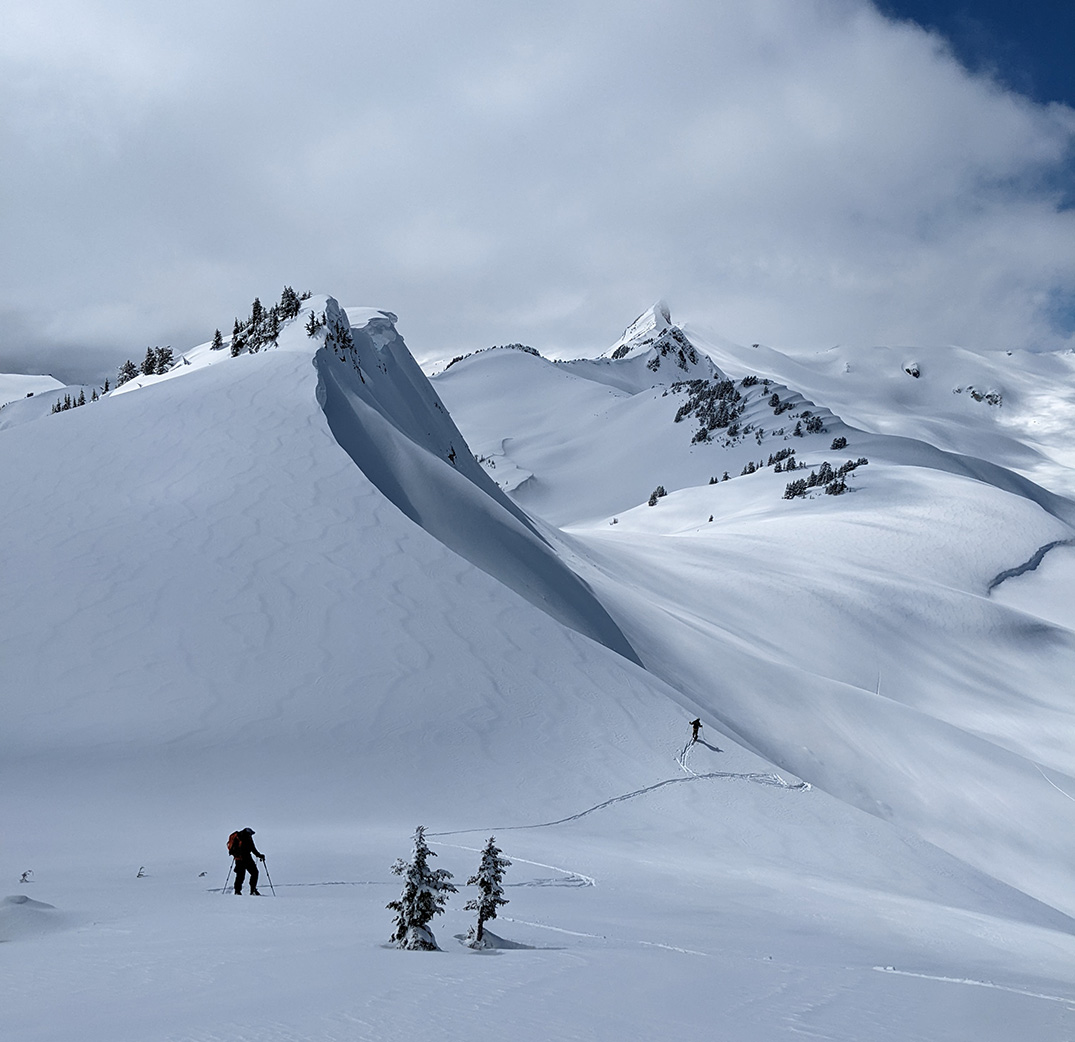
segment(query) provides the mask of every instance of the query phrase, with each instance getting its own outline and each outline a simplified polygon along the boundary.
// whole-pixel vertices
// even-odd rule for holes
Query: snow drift
[[[354,326],[333,298],[328,298],[325,309],[331,346],[322,346],[314,356],[319,378],[317,394],[335,438],[364,473],[395,506],[439,540],[565,624],[634,661],[638,660],[621,632],[585,584],[564,563],[523,512],[504,495],[474,459],[464,439],[395,330],[391,313],[361,314]]]

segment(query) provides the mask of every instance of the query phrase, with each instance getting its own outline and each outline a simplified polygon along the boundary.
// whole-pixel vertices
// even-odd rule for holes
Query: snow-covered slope
[[[63,388],[62,383],[51,376],[41,375],[0,374],[0,407],[17,400],[31,396],[35,394]]]
[[[33,420],[49,413],[58,400],[62,404],[65,395],[73,395],[76,401],[81,388],[66,386],[51,376],[24,376],[16,374],[0,374],[0,430]],[[89,394],[89,388],[84,393]]]
[[[1075,666],[1075,634],[1051,610],[1014,612],[994,589],[1075,541],[1073,504],[992,460],[948,451],[973,447],[963,434],[926,441],[924,435],[957,427],[960,415],[937,412],[931,424],[917,424],[885,374],[858,377],[860,415],[905,418],[887,425],[901,434],[855,428],[830,409],[823,378],[814,373],[806,395],[783,381],[807,372],[800,363],[752,348],[720,353],[709,387],[735,374],[739,430],[725,424],[700,440],[683,408],[697,392],[655,371],[653,385],[630,390],[580,377],[596,365],[611,367],[636,361],[638,346],[672,329],[667,309],[659,304],[631,327],[611,359],[565,366],[515,352],[486,352],[460,362],[433,382],[492,473],[527,474],[525,482],[505,482],[520,503],[566,528],[575,541],[576,560],[649,668],[687,696],[693,709],[775,761],[848,802],[905,826],[983,869],[1071,912],[1074,848],[1070,824],[1075,824],[1075,714],[1070,698]],[[784,499],[790,475],[773,456],[791,452],[799,463],[795,478],[848,459],[869,459],[847,477],[851,495]],[[1017,455],[1011,433],[981,442],[1005,461]],[[659,484],[672,493],[649,507],[646,497]],[[743,371],[742,358],[774,364]],[[917,379],[900,369],[899,391]]]
[[[919,348],[849,345],[811,354],[787,354],[762,345],[743,347],[711,333],[688,326],[687,334],[718,363],[737,376],[762,371],[824,403],[848,423],[863,430],[924,440],[942,449],[983,458],[1017,471],[1058,493],[1075,494],[1075,352],[1034,353],[1023,350],[992,352],[940,344]]]
[[[959,496],[940,521],[978,539],[991,523],[1020,525],[1019,538],[948,559],[956,537],[932,539],[930,491],[906,468],[866,469],[854,496],[794,502],[774,513],[782,482],[770,472],[680,491],[597,526],[556,537],[490,483],[409,359],[387,312],[347,308],[351,346],[302,331],[310,310],[341,318],[331,298],[313,298],[272,347],[250,356],[196,347],[170,373],[137,381],[96,404],[0,431],[3,543],[0,871],[16,901],[0,901],[0,992],[6,1032],[19,1039],[155,1040],[401,1038],[648,1039],[679,1035],[756,1039],[1010,1038],[1013,1024],[1033,1038],[1064,1039],[1071,1014],[1075,923],[1064,914],[892,823],[809,786],[715,729],[736,707],[731,697],[707,702],[688,666],[734,681],[767,656],[772,668],[748,694],[785,735],[805,717],[777,679],[808,680],[814,707],[840,706],[829,674],[855,668],[855,644],[917,608],[913,590],[928,569],[941,628],[925,649],[934,660],[958,623],[984,648],[967,607],[977,580],[1008,564],[1010,549],[1057,534],[1063,524],[1023,497],[923,468]],[[385,948],[398,881],[388,870],[419,822],[460,885],[476,867],[476,850],[493,830],[510,859],[508,904],[491,927],[508,945],[479,954],[455,942],[472,920],[462,892],[433,927],[445,954],[427,956]],[[832,707],[799,738],[815,752],[877,741],[891,679],[885,661],[880,696],[841,716]],[[275,887],[259,902],[209,892],[226,881],[225,836],[245,824],[255,828]],[[885,572],[904,584],[902,605],[842,639],[844,585],[874,612],[872,530],[890,524]],[[1011,813],[1027,813],[1022,759],[1054,712],[1049,687],[1030,730],[989,761],[1012,786]],[[621,387],[556,368],[576,398],[544,405],[570,431],[585,398],[627,405]],[[593,584],[653,673],[579,631],[602,626],[591,587],[570,581],[568,562]],[[963,731],[932,769],[953,814],[978,748]],[[727,579],[726,589],[684,567],[679,591],[665,579],[689,560],[648,543],[719,548],[701,567]],[[1020,866],[1008,832],[982,811],[979,841]],[[803,558],[790,595],[764,536],[774,523],[778,548]],[[644,441],[666,399],[642,390],[635,432]],[[887,777],[892,746],[876,745],[881,765],[861,773],[866,793]],[[837,576],[820,566],[836,530],[848,556]],[[788,638],[755,648],[774,604]],[[1063,870],[1044,856],[1038,893],[1051,892]],[[891,658],[927,628],[902,621]],[[1060,656],[1064,645],[1042,624],[1038,650]],[[688,719],[704,710],[703,741],[688,747]],[[714,499],[723,494],[721,523],[700,519]],[[1042,762],[1061,786],[1059,747]],[[1008,660],[1012,630],[985,667]],[[755,549],[760,587],[743,581]],[[1056,808],[1045,800],[1027,821],[1043,822]],[[905,561],[929,533],[922,564]],[[908,766],[906,791],[926,792]],[[792,653],[810,632],[818,650]],[[783,696],[787,718],[763,703]]]
[[[567,625],[637,662],[634,652],[593,594],[566,565],[528,519],[485,474],[394,328],[391,314],[362,315],[354,332],[336,301],[329,297],[325,310],[330,335],[314,358],[319,376],[318,397],[335,438],[379,490],[409,517],[443,542]]]

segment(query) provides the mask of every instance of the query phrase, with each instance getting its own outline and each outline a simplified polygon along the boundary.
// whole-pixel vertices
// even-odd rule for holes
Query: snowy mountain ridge
[[[325,305],[328,335],[313,359],[319,375],[317,397],[336,439],[364,473],[405,515],[457,552],[563,622],[636,662],[637,658],[619,630],[587,588],[567,567],[526,515],[510,501],[475,460],[463,438],[396,331],[390,313],[359,312],[354,319],[329,296]]]
[[[4,790],[2,871],[31,900],[0,903],[6,1018],[15,1037],[129,1042],[251,1034],[265,1039],[470,1038],[509,1022],[516,1038],[652,1038],[722,1029],[728,1038],[1008,1039],[1014,1031],[1062,1042],[1075,1007],[1073,869],[1075,619],[1065,596],[1075,556],[1068,491],[1029,480],[1038,465],[1063,469],[1063,456],[997,416],[1026,415],[1028,383],[959,376],[959,386],[999,387],[1002,405],[935,390],[945,359],[893,350],[884,357],[920,368],[860,381],[852,351],[818,362],[680,331],[660,304],[627,329],[624,355],[555,363],[526,351],[481,351],[427,381],[398,333],[393,313],[312,296],[254,354],[196,346],[164,374],[139,375],[98,403],[0,430],[5,535],[0,777]],[[480,956],[456,941],[472,924],[461,895],[432,926],[443,954],[427,957],[385,949],[398,882],[388,870],[418,823],[460,883],[491,831],[512,862],[496,950]],[[276,888],[259,903],[222,894],[225,836],[241,825],[255,826]],[[783,498],[791,479],[860,456],[846,494]],[[983,411],[976,443],[956,422],[971,405]]]

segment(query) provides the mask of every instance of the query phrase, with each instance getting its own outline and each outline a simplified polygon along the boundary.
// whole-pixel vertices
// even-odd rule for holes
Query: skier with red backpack
[[[254,830],[247,828],[232,833],[228,839],[227,848],[234,861],[235,878],[234,893],[240,896],[245,877],[249,872],[249,894],[255,896],[260,896],[257,886],[259,872],[254,857],[264,862],[266,857],[257,850],[253,840]]]

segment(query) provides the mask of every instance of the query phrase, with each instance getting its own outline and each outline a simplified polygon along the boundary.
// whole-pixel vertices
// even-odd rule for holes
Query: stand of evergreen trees
[[[823,461],[816,471],[812,470],[808,476],[787,483],[783,499],[804,498],[809,490],[821,486],[827,495],[841,495],[849,489],[845,480],[846,476],[857,468],[868,464],[868,458],[860,457],[857,461],[848,460],[835,470],[827,461]]]
[[[225,338],[219,328],[214,331],[210,350],[223,350],[227,338],[232,358],[246,351],[256,353],[264,347],[276,345],[282,325],[298,316],[303,302],[311,297],[309,290],[299,295],[291,286],[285,285],[278,303],[266,309],[258,297],[254,299],[249,317],[244,321],[235,318],[231,337]],[[140,367],[128,358],[118,369],[116,386],[121,386],[139,375],[160,375],[170,370],[175,365],[172,348],[148,347]],[[108,391],[107,382],[103,394]]]
[[[700,427],[692,439],[692,444],[709,442],[714,431],[724,429],[732,440],[739,435],[738,419],[745,407],[743,396],[731,380],[715,380],[697,379],[688,381],[678,381],[672,384],[670,390],[674,392],[686,391],[688,395],[686,402],[679,408],[674,419],[677,423],[690,416],[696,417],[700,422]]]
[[[398,859],[392,867],[392,872],[403,877],[404,883],[400,897],[385,906],[396,914],[390,942],[403,949],[412,950],[435,951],[438,947],[430,926],[432,919],[443,912],[451,894],[457,893],[457,888],[451,883],[452,873],[444,869],[431,869],[429,859],[436,856],[426,843],[424,826],[419,826],[414,833],[412,854],[409,860]],[[503,889],[503,872],[511,863],[495,844],[495,837],[491,836],[483,850],[477,872],[468,879],[466,885],[478,887],[478,897],[466,903],[465,910],[477,912],[477,922],[468,935],[468,944],[472,947],[482,947],[484,943],[484,924],[497,916],[498,909],[507,903]]]

